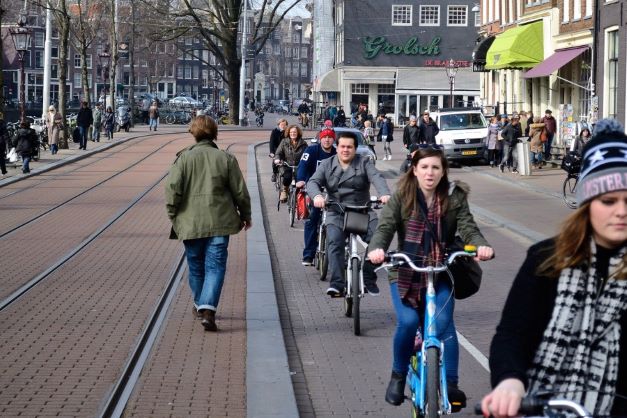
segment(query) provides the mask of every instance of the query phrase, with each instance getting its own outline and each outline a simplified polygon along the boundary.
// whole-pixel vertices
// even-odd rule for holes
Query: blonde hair
[[[364,125],[366,128],[371,127],[372,124],[370,120],[366,120],[364,123]]]

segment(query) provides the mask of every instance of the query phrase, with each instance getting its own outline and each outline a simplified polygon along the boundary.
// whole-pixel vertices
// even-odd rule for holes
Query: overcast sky
[[[310,17],[310,13],[306,10],[305,6],[308,2],[313,0],[286,0],[282,5],[280,9],[287,7],[295,3],[299,3],[293,8],[292,8],[288,16],[296,16],[305,18]],[[260,7],[264,0],[251,0],[251,3]]]

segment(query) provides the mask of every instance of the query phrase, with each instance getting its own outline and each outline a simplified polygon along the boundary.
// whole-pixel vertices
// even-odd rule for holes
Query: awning
[[[548,76],[557,70],[564,66],[590,48],[587,46],[580,46],[580,47],[558,50],[548,58],[524,74],[524,78],[529,78],[544,77]]]
[[[315,87],[313,91],[322,92],[339,92],[339,70],[335,69],[332,69],[320,77],[319,81]]]
[[[531,68],[535,66],[544,59],[543,38],[543,23],[540,21],[510,29],[501,34],[497,35],[496,39],[488,51],[486,59],[486,64],[485,68],[489,70],[502,69],[512,69]]]
[[[373,70],[371,71],[345,71],[343,75],[344,81],[348,81],[356,83],[367,84],[392,84],[395,82],[396,74],[396,70],[387,71],[377,70]]]
[[[396,90],[409,90],[413,91],[428,90],[428,91],[439,90],[448,92],[450,88],[449,79],[443,67],[433,68],[417,67],[408,69],[399,69]],[[459,68],[455,78],[455,91],[475,91],[478,93],[480,89],[480,75],[471,71],[470,68]]]
[[[485,69],[487,53],[489,49],[497,37],[494,36],[488,36],[479,42],[476,46],[472,54],[473,64],[473,72],[479,72],[488,71]]]

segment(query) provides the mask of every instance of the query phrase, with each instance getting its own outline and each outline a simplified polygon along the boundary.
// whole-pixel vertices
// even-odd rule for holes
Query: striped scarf
[[[417,260],[417,264],[427,265],[441,263],[443,259],[443,251],[439,242],[442,235],[441,202],[436,193],[432,204],[427,210],[423,193],[418,189],[418,200],[419,210],[413,210],[407,222],[404,241],[402,245],[402,252]],[[422,289],[426,287],[427,273],[417,273],[407,266],[399,266],[398,271],[398,278],[397,283],[400,299],[406,301],[416,308],[419,306]],[[422,215],[427,212],[426,220]],[[426,222],[430,224],[430,229]]]
[[[627,307],[627,280],[619,280],[611,278],[625,256],[626,248],[622,248],[618,255],[610,259],[608,279],[603,287],[603,282],[606,278],[598,277],[596,262],[596,246],[591,239],[591,261],[589,265],[565,269],[559,277],[556,300],[550,321],[545,331],[528,374],[530,393],[549,388],[553,392],[584,405],[595,416],[610,415],[618,376],[621,330],[620,320]]]

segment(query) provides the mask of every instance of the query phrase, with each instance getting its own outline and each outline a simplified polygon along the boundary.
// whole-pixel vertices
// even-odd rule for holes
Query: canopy
[[[560,68],[564,66],[587,50],[589,46],[580,46],[580,47],[558,50],[548,58],[524,74],[524,78],[529,78],[544,77],[548,76]]]
[[[489,49],[492,45],[496,38],[495,36],[488,36],[480,41],[476,46],[472,54],[473,62],[473,72],[485,72],[486,58]]]
[[[498,35],[487,53],[485,68],[489,70],[502,69],[511,69],[532,68],[542,61],[544,57],[543,40],[543,23],[539,21],[507,30],[503,33]]]
[[[339,92],[339,71],[336,69],[332,69],[321,76],[317,83],[314,84],[314,91],[321,92]]]

